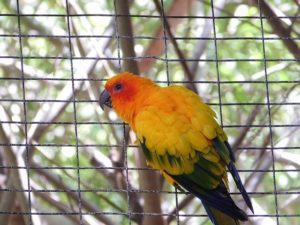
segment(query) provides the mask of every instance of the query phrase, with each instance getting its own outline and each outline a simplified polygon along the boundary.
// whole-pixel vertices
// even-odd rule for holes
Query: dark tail
[[[241,181],[240,177],[236,168],[234,164],[235,160],[235,156],[234,155],[231,147],[227,141],[226,141],[222,143],[219,138],[215,138],[214,140],[214,144],[216,149],[219,153],[224,152],[224,146],[226,146],[227,151],[231,160],[229,161],[227,166],[237,186],[237,187],[241,193],[247,205],[251,210],[254,213],[253,207],[250,199]],[[224,161],[226,162],[226,157],[224,157]]]
[[[246,191],[242,183],[239,175],[233,162],[230,162],[228,166],[228,169],[232,175],[235,182],[237,186],[237,187],[241,193],[247,205],[251,210],[254,213],[253,207],[250,199],[247,192]]]
[[[245,221],[248,219],[247,215],[239,208],[235,204],[231,198],[224,184],[222,183],[216,188],[211,190],[207,190],[203,189],[192,181],[186,178],[185,175],[173,176],[175,175],[170,175],[174,180],[184,188],[190,192],[201,200],[210,218],[214,223],[216,225],[234,225],[238,224],[237,220]],[[224,221],[230,221],[233,223],[218,223],[218,221],[222,221],[225,217],[227,219]],[[232,222],[235,221],[235,223]]]

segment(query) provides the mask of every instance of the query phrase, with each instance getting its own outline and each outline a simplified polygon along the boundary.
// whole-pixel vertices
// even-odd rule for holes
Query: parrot
[[[253,212],[253,207],[250,199],[243,185],[235,165],[235,157],[229,144],[227,135],[217,121],[216,114],[196,93],[180,85],[171,85],[163,88],[148,78],[139,76],[129,72],[122,72],[108,79],[99,98],[100,107],[104,110],[104,106],[112,108],[122,120],[130,126],[135,133],[148,165],[153,168],[159,170],[169,183],[190,193],[200,199],[207,214],[214,225],[238,225],[242,221],[248,220],[247,214],[235,204],[229,193],[227,170],[231,173],[236,185],[249,209]]]

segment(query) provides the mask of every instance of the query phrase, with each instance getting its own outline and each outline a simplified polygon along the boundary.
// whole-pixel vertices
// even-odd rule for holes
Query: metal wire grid
[[[6,151],[5,147],[16,147],[24,152],[24,164],[12,165],[1,165],[0,169],[15,170],[25,170],[26,183],[27,187],[21,189],[4,187],[0,189],[0,193],[10,192],[27,193],[28,211],[1,211],[0,215],[28,215],[27,224],[37,224],[34,215],[72,215],[79,216],[79,224],[84,224],[84,216],[91,215],[128,216],[128,224],[132,224],[132,217],[138,215],[145,216],[170,216],[170,213],[135,212],[130,204],[131,193],[148,193],[175,194],[176,210],[173,215],[176,219],[176,223],[180,225],[180,217],[206,217],[206,214],[183,214],[178,209],[178,195],[185,195],[177,190],[141,190],[131,188],[129,181],[129,171],[152,171],[152,169],[141,167],[132,167],[128,165],[127,156],[127,150],[138,146],[125,143],[126,125],[118,122],[101,122],[101,125],[112,125],[122,130],[124,141],[120,144],[80,144],[78,134],[78,125],[99,125],[98,121],[81,122],[77,120],[77,104],[84,103],[95,104],[97,100],[76,99],[77,93],[75,89],[75,83],[79,81],[104,81],[104,78],[75,78],[73,60],[108,60],[117,62],[121,72],[123,60],[137,60],[143,58],[156,59],[165,63],[166,77],[166,84],[177,83],[216,84],[218,88],[218,102],[209,104],[218,107],[220,120],[223,127],[228,128],[241,128],[245,127],[258,128],[268,128],[270,135],[270,145],[264,149],[271,151],[272,163],[271,169],[254,170],[258,172],[271,172],[273,176],[273,191],[260,191],[250,192],[250,196],[259,195],[273,195],[275,200],[275,214],[265,215],[253,214],[248,217],[276,217],[276,225],[281,224],[279,218],[286,217],[300,217],[300,214],[281,214],[278,210],[278,195],[299,195],[300,191],[278,191],[276,184],[276,172],[299,172],[299,169],[279,169],[275,167],[274,151],[281,150],[299,150],[300,146],[286,147],[274,146],[272,133],[274,128],[286,127],[299,128],[300,124],[272,124],[271,106],[299,106],[300,102],[270,102],[269,84],[299,84],[300,80],[268,81],[267,62],[298,62],[300,58],[292,58],[280,59],[266,57],[265,40],[283,40],[285,37],[265,37],[264,30],[264,20],[269,18],[264,16],[261,9],[261,4],[259,4],[259,16],[244,17],[222,16],[215,16],[214,1],[210,1],[212,16],[168,16],[164,14],[165,9],[163,0],[160,1],[162,15],[119,15],[115,13],[103,14],[74,14],[70,12],[68,0],[65,1],[66,9],[65,14],[20,14],[20,2],[16,0],[17,14],[0,14],[0,16],[17,17],[18,25],[18,34],[1,34],[0,37],[11,37],[18,38],[19,44],[19,55],[1,55],[0,59],[20,59],[21,77],[0,77],[1,81],[20,81],[22,89],[22,99],[0,99],[0,103],[21,103],[23,108],[23,120],[19,121],[6,120],[1,118],[1,125],[16,124],[23,127],[24,133],[24,143],[1,142],[0,146]],[[86,16],[107,17],[115,18],[115,24],[124,17],[137,18],[166,18],[213,19],[213,37],[200,38],[204,40],[212,40],[214,44],[214,59],[194,59],[190,58],[180,59],[170,58],[168,53],[171,40],[166,31],[166,21],[162,20],[164,31],[164,56],[135,56],[125,57],[121,55],[120,39],[162,39],[157,37],[139,35],[129,36],[118,35],[118,25],[115,26],[116,35],[74,35],[71,31],[71,18],[82,17]],[[201,62],[211,62],[215,64],[217,81],[171,81],[169,71],[170,63],[190,62],[196,61]],[[25,82],[30,80],[70,81],[72,85],[72,98],[68,100],[52,99],[41,99],[37,96],[33,99],[27,99],[25,88]],[[33,169],[42,170],[75,170],[77,183],[73,189],[33,189],[30,177]],[[70,78],[61,78],[25,77],[23,65],[25,59],[38,59],[42,60],[55,59],[62,59],[69,60],[70,66]],[[76,210],[56,212],[38,212],[32,209],[32,195],[40,192],[50,193],[52,192],[75,193],[78,199]],[[68,56],[26,56],[23,52],[22,38],[36,38],[38,37],[67,38],[69,51]],[[263,58],[251,59],[220,59],[218,54],[221,50],[217,45],[220,40],[261,40],[263,48]],[[242,125],[244,124],[230,125],[224,124],[222,109],[226,106],[252,106],[262,105],[267,107],[268,120],[266,124]],[[81,171],[92,169],[97,170],[120,170],[125,171],[126,183],[126,189],[96,188],[90,189],[81,187]],[[223,62],[263,62],[265,81],[242,81],[238,80],[228,81],[222,80],[220,73],[219,64]],[[87,211],[82,209],[82,194],[98,192],[117,193],[125,193],[127,197],[127,211],[123,212],[109,211]],[[86,56],[82,57],[74,56],[72,38],[115,38],[117,42],[117,57],[102,57]],[[52,148],[75,147],[76,166],[41,166],[30,161],[30,152],[33,147],[48,147]],[[73,111],[73,118],[71,122],[61,121],[32,121],[28,120],[28,103],[71,103]],[[227,84],[265,84],[264,94],[267,98],[267,102],[244,103],[222,102],[222,85]],[[216,20],[233,18],[242,19],[256,19],[260,20],[261,37],[217,37]],[[31,125],[74,125],[74,143],[38,143],[31,141],[28,132]],[[124,166],[80,166],[80,149],[89,147],[107,148],[120,148],[124,153]],[[23,34],[21,25],[23,16],[36,17],[62,17],[66,19],[67,25],[67,35],[57,35]],[[237,149],[241,151],[248,150],[260,152],[261,148],[245,146]],[[183,40],[200,39],[196,37],[174,37],[175,40]],[[299,18],[297,15],[287,17],[277,17],[281,19]],[[298,41],[300,37],[287,37],[286,39]],[[254,171],[251,169],[240,169],[240,173]],[[114,8],[116,12],[116,6],[118,1],[114,0]],[[101,222],[109,224],[109,220]]]

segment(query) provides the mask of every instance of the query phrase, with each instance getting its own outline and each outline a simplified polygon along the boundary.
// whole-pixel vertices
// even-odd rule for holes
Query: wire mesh
[[[164,86],[175,84],[183,85],[197,92],[217,112],[220,123],[224,128],[237,157],[237,166],[246,188],[254,203],[254,214],[247,210],[251,224],[300,224],[300,187],[299,140],[297,136],[300,125],[300,81],[299,16],[300,8],[297,2],[282,2],[282,8],[278,8],[275,1],[228,2],[224,0],[183,1],[179,0],[129,1],[120,0],[102,1],[16,1],[0,1],[0,167],[0,224],[48,224],[109,224],[211,224],[200,202],[184,191],[175,189],[166,183],[156,171],[148,167],[143,160],[128,125],[119,120],[113,111],[102,112],[98,104],[98,96],[108,76],[124,70],[137,70]],[[236,187],[230,182],[231,195],[242,209],[246,208]],[[128,54],[125,48],[131,44],[136,52]],[[125,33],[131,26],[133,34]],[[131,13],[123,13],[127,6]],[[135,63],[139,67],[133,69]]]

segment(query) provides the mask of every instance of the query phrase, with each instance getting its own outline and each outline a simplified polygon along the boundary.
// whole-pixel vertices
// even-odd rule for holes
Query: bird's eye
[[[117,83],[116,85],[115,83],[114,90],[115,92],[119,92],[123,89],[123,85],[119,83]]]

